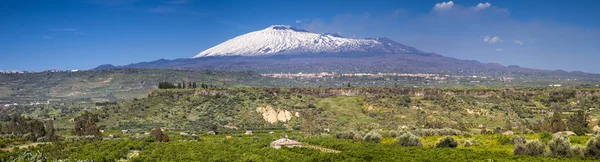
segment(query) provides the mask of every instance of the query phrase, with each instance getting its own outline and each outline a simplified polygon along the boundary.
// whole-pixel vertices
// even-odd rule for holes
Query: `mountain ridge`
[[[381,72],[394,73],[426,73],[447,74],[471,76],[500,76],[513,77],[520,76],[534,78],[550,78],[554,79],[581,78],[600,80],[600,75],[591,73],[558,71],[554,70],[545,70],[526,68],[514,65],[504,66],[497,63],[484,63],[474,60],[465,60],[448,57],[435,53],[424,52],[416,48],[399,43],[385,37],[379,38],[367,38],[361,39],[345,38],[338,34],[332,33],[313,33],[306,30],[284,25],[274,25],[267,28],[238,36],[201,52],[192,58],[183,58],[172,60],[159,59],[155,61],[135,63],[121,66],[114,66],[104,65],[95,69],[114,68],[162,68],[196,70],[218,70],[255,71],[261,73],[295,73],[302,72],[307,73],[318,72],[355,73],[377,73]]]
[[[306,30],[284,25],[273,25],[265,29],[251,32],[235,37],[199,53],[194,58],[213,56],[259,56],[282,55],[309,54],[342,53],[379,53],[383,54],[394,53],[413,53],[420,54],[424,52],[412,47],[404,45],[387,38],[377,38],[373,39],[369,38],[362,39],[346,38],[334,33],[313,33]]]

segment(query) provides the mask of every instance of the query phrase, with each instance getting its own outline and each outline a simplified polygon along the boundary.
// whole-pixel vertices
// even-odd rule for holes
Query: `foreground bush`
[[[570,152],[572,157],[583,157],[584,155],[585,149],[584,147],[579,145],[576,145],[571,147]]]
[[[528,155],[535,156],[542,155],[544,152],[546,147],[544,143],[538,140],[529,140],[531,141],[527,141],[524,147],[525,149],[525,154]]]
[[[363,140],[365,141],[377,143],[381,142],[382,138],[381,134],[380,134],[375,131],[372,131],[368,133],[364,136]]]
[[[590,138],[586,144],[585,152],[585,156],[590,157],[594,157],[598,159],[600,159],[600,134],[596,134]]]
[[[562,133],[558,133],[560,134],[555,134],[552,139],[548,143],[549,151],[549,156],[554,157],[568,157],[571,155],[570,150],[571,152],[571,147],[569,138],[566,134]]]
[[[435,146],[437,148],[442,148],[446,147],[450,148],[454,148],[458,146],[458,144],[456,140],[450,136],[447,136],[443,138],[438,141]]]
[[[422,145],[420,137],[417,136],[412,134],[413,133],[407,132],[409,133],[405,133],[399,137],[398,136],[397,143],[400,144],[402,146],[417,146],[422,147]]]
[[[518,145],[524,145],[526,142],[526,138],[523,136],[516,136],[518,135],[511,137],[511,139],[510,139],[513,144]]]

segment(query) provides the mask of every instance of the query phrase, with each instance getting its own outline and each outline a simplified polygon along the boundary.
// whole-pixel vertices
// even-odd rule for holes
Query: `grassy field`
[[[375,143],[335,138],[327,135],[322,135],[310,137],[304,137],[299,131],[276,131],[271,135],[269,130],[262,131],[256,130],[253,135],[243,135],[239,132],[233,132],[216,135],[201,135],[198,141],[179,134],[170,134],[172,142],[152,142],[142,139],[129,139],[135,135],[127,134],[118,139],[99,141],[56,142],[26,149],[18,149],[12,152],[4,152],[0,154],[0,161],[5,161],[13,157],[17,157],[28,152],[42,155],[52,161],[63,159],[75,161],[80,160],[109,161],[123,160],[136,161],[594,161],[594,159],[578,157],[574,158],[554,158],[539,156],[521,156],[513,155],[514,144],[501,144],[498,140],[511,136],[492,135],[454,136],[460,145],[456,148],[433,148],[440,136],[422,137],[424,147],[406,147],[396,144],[396,138],[385,137],[381,143]],[[270,142],[285,136],[296,139],[311,147],[274,149],[268,146]],[[586,136],[572,138],[572,144],[580,144],[590,138]],[[477,146],[464,147],[463,143],[466,139],[479,141]],[[539,134],[526,135],[528,139],[539,139]],[[330,151],[325,151],[316,148],[325,148]],[[114,131],[106,134],[114,134],[119,132]],[[337,152],[332,154],[331,150]]]

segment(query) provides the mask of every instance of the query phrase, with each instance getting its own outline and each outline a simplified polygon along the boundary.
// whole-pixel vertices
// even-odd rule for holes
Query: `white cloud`
[[[444,2],[435,4],[434,9],[434,10],[443,11],[443,10],[447,10],[453,7],[454,4],[453,1],[447,1],[449,2]]]
[[[499,37],[495,36],[494,37],[486,36],[485,36],[483,40],[484,42],[492,44],[499,42],[503,42],[502,41]]]
[[[514,43],[520,45],[524,45],[524,43],[523,42],[519,40],[515,40]]]
[[[491,4],[487,2],[485,3],[480,3],[473,8],[476,10],[483,10],[490,7],[491,5]]]
[[[301,23],[303,21],[301,20],[295,20],[296,23]]]
[[[502,51],[504,50],[502,48],[499,48],[495,50],[499,52]]]

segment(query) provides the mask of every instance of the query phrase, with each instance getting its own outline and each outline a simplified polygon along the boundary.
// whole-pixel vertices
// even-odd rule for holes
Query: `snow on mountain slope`
[[[368,39],[359,39],[345,38],[335,34],[324,34],[312,33],[305,30],[283,25],[274,25],[265,29],[248,33],[231,39],[198,54],[193,58],[212,56],[259,56],[270,55],[293,54],[339,53],[424,53],[414,48],[403,45],[386,38]]]

